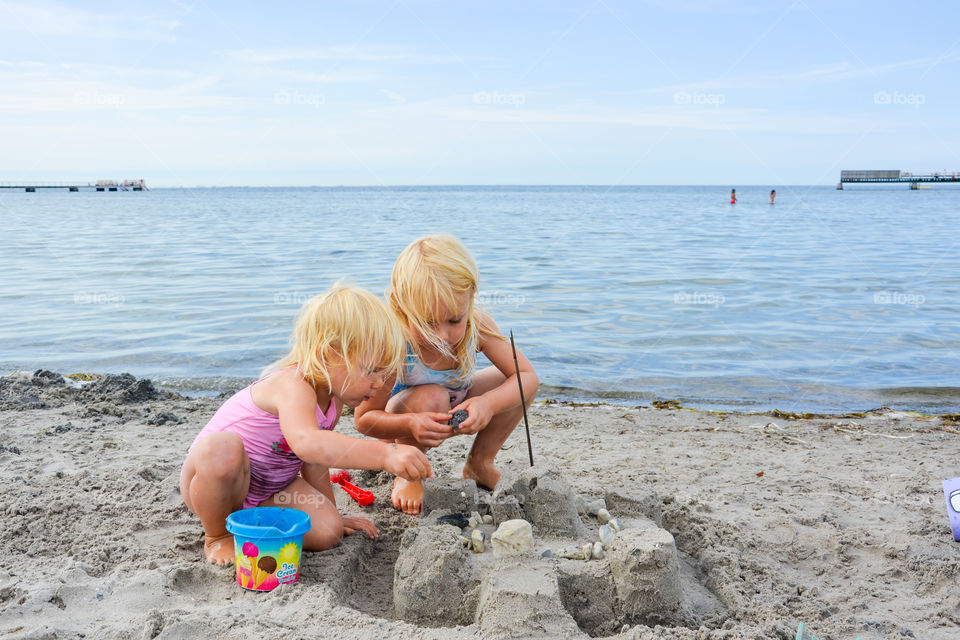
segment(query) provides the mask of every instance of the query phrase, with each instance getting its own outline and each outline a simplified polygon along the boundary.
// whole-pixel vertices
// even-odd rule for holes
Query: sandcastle
[[[394,571],[393,607],[398,618],[424,626],[477,625],[484,637],[502,637],[611,635],[626,625],[717,626],[727,617],[722,603],[695,578],[695,572],[678,555],[672,534],[660,526],[660,501],[654,494],[635,499],[608,492],[603,499],[588,502],[575,494],[557,470],[537,466],[502,479],[495,493],[481,495],[472,480],[429,479],[425,484],[424,515],[419,525],[404,531]]]

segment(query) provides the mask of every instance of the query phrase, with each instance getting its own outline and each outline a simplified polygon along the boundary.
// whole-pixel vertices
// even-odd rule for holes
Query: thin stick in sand
[[[511,328],[510,335],[511,347],[515,364],[515,368],[519,390],[527,441],[529,457],[531,467],[534,466],[531,438],[530,433],[525,400],[520,373],[516,349],[512,330]]]

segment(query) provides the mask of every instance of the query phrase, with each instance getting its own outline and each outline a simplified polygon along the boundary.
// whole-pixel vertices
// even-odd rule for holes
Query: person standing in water
[[[775,200],[776,194],[776,190],[771,190],[769,204],[773,205]]]
[[[736,204],[737,200],[736,194],[736,190],[732,189],[731,193],[730,204]]]

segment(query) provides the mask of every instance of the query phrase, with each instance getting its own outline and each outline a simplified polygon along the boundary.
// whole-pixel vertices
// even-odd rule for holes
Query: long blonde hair
[[[447,234],[438,234],[419,238],[406,247],[399,256],[392,271],[391,288],[388,293],[389,304],[405,331],[410,332],[411,328],[439,352],[455,359],[459,365],[458,380],[469,377],[475,370],[475,356],[481,334],[503,338],[481,322],[482,313],[474,298],[480,281],[475,259],[457,237]],[[451,349],[429,325],[437,321],[443,309],[456,309],[457,296],[469,294],[466,329],[463,339]],[[412,345],[417,349],[416,340],[409,336]]]
[[[308,300],[299,311],[291,339],[291,350],[287,355],[267,367],[262,374],[294,364],[306,381],[316,388],[325,385],[332,392],[328,367],[332,357],[343,361],[348,371],[353,372],[362,367],[385,371],[385,378],[399,373],[404,365],[405,341],[401,328],[384,302],[369,292],[338,283],[327,292]]]

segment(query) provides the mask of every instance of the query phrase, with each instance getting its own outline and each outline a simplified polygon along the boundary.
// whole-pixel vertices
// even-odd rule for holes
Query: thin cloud
[[[394,104],[403,104],[407,101],[405,97],[395,92],[385,88],[381,88],[379,93],[386,95],[390,101]]]
[[[29,33],[35,35],[51,35],[84,38],[138,40],[170,42],[176,41],[175,31],[180,27],[180,20],[120,11],[108,14],[88,12],[57,3],[29,3],[0,0],[0,31],[12,31]]]
[[[790,73],[721,77],[703,81],[670,85],[649,89],[625,92],[629,94],[668,93],[680,91],[704,91],[738,89],[772,89],[808,83],[831,82],[861,78],[877,78],[885,74],[914,69],[925,69],[933,65],[957,59],[960,55],[952,54],[942,58],[933,56],[906,60],[867,67],[855,66],[847,62],[842,62],[803,71]]]
[[[464,60],[454,57],[420,53],[404,47],[384,45],[369,45],[361,47],[335,46],[315,48],[255,49],[232,50],[223,52],[224,57],[242,62],[264,64],[290,62],[331,61],[343,61],[373,63],[381,63],[388,62],[408,64],[428,64],[459,63]]]
[[[684,129],[693,130],[779,133],[785,131],[808,134],[846,134],[868,128],[884,131],[900,126],[892,121],[859,117],[846,117],[814,112],[788,113],[763,109],[692,107],[655,108],[622,110],[596,108],[573,110],[536,110],[525,108],[462,108],[439,109],[437,115],[456,121],[535,125],[595,125]]]

